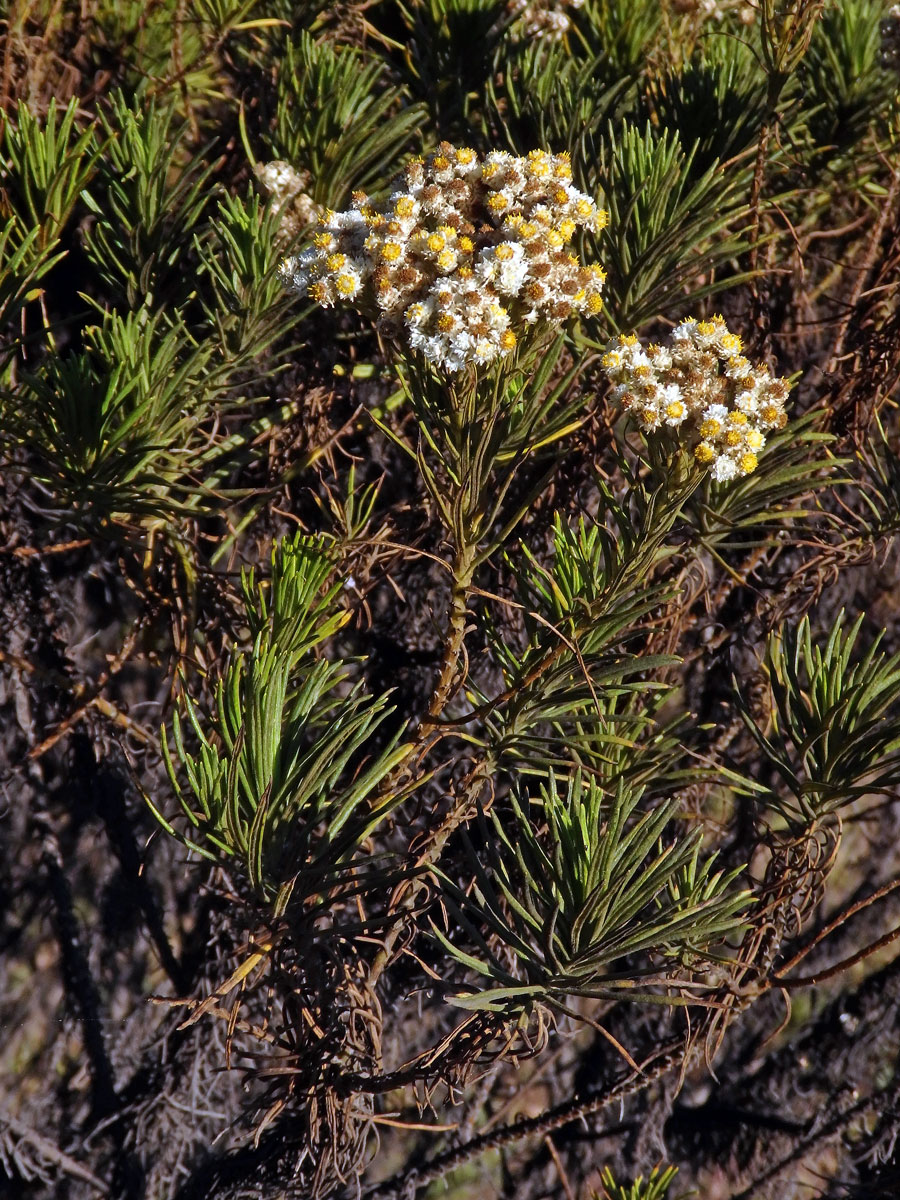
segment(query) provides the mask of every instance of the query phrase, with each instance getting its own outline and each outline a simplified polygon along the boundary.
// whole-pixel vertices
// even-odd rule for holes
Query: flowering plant
[[[229,0],[27,0],[0,24],[0,965],[0,1192],[42,1200],[424,1199],[432,1188],[457,1200],[606,1196],[611,1200],[673,1200],[675,1191],[794,1198],[815,1178],[829,1195],[894,1196],[900,1127],[896,1045],[900,644],[896,614],[900,527],[900,172],[897,159],[900,10],[886,0]],[[828,987],[787,1014],[783,997]]]
[[[709,467],[715,482],[725,482],[754,472],[768,432],[784,428],[787,420],[784,405],[789,390],[786,381],[773,377],[767,366],[750,362],[742,353],[741,337],[729,331],[721,315],[707,320],[686,319],[676,326],[664,345],[650,344],[644,351],[634,334],[615,338],[610,343],[601,363],[614,386],[612,394],[647,434],[666,429],[688,445],[698,463]]]
[[[373,204],[365,194],[355,193],[351,210],[323,215],[312,246],[282,263],[281,277],[289,288],[325,307],[348,301],[378,316],[381,330],[401,338],[435,365],[454,373],[472,365],[485,366],[516,348],[518,326],[555,327],[574,313],[599,313],[604,272],[598,265],[583,266],[568,247],[578,228],[602,229],[606,216],[589,197],[573,186],[570,160],[536,149],[523,158],[495,150],[481,159],[474,150],[442,144],[438,152],[409,165],[392,186],[386,203]]]

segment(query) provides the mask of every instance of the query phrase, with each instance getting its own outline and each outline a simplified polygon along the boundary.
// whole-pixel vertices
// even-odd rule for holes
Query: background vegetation
[[[485,1197],[637,1200],[900,1195],[900,857],[900,624],[899,23],[879,0],[617,0],[506,5],[505,0],[311,0],[6,0],[0,37],[0,1195],[18,1198]],[[570,152],[577,184],[609,209],[610,224],[578,247],[608,271],[604,309],[465,392],[403,357],[364,317],[286,296],[275,273],[282,255],[308,241],[317,205],[341,209],[359,187],[380,197],[404,162],[445,140],[485,150]],[[643,438],[610,400],[599,357],[613,333],[660,340],[679,318],[716,312],[793,387],[788,428],[771,439],[754,474],[720,487],[686,468],[673,445]],[[294,167],[300,192],[271,194],[271,160]]]

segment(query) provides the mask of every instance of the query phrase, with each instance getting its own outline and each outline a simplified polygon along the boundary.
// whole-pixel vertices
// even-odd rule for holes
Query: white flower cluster
[[[281,211],[279,234],[280,240],[287,241],[298,235],[304,228],[316,222],[323,213],[322,206],[316,203],[306,190],[311,182],[308,173],[301,173],[281,159],[259,164],[255,168],[256,177],[263,191],[274,200],[275,204]]]
[[[286,286],[326,307],[343,300],[378,316],[381,330],[405,337],[411,347],[448,372],[489,363],[513,350],[517,341],[514,325],[557,325],[574,313],[596,314],[602,306],[600,293],[605,275],[599,266],[583,266],[567,247],[579,227],[602,228],[607,217],[590,198],[573,186],[569,158],[535,150],[523,158],[495,150],[480,160],[475,151],[442,143],[437,153],[411,163],[395,183],[387,202],[375,205],[362,193],[355,193],[351,210],[323,214],[313,246],[284,261],[280,274]]]
[[[751,25],[755,23],[757,6],[752,0],[672,0],[672,6],[677,13],[682,13],[687,17],[696,17],[701,24],[706,20],[724,20],[736,15],[741,25]]]
[[[507,9],[511,16],[519,18],[512,27],[511,33],[514,40],[534,39],[561,40],[571,28],[571,20],[566,10],[574,10],[581,7],[585,0],[509,0]]]
[[[900,72],[900,4],[891,7],[880,25],[881,41],[881,60],[884,67],[890,70]]]
[[[709,20],[722,21],[732,12],[736,10],[739,21],[743,24],[752,24],[755,19],[755,10],[754,5],[746,0],[674,0],[674,7],[676,12]]]
[[[692,448],[696,461],[710,468],[715,481],[724,482],[754,472],[768,432],[783,428],[787,420],[784,407],[789,388],[785,380],[773,377],[766,365],[752,363],[742,355],[741,338],[729,331],[721,315],[705,321],[688,318],[675,327],[664,346],[650,344],[645,350],[634,335],[615,338],[609,344],[601,364],[614,385],[613,396],[635,417],[645,432],[667,429],[674,432]]]

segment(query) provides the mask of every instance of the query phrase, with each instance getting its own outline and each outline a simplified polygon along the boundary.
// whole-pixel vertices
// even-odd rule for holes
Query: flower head
[[[514,326],[557,325],[573,312],[594,315],[600,310],[604,273],[597,265],[585,267],[567,247],[578,228],[601,228],[606,218],[591,198],[573,187],[568,157],[537,150],[522,158],[496,150],[479,159],[475,151],[442,143],[437,153],[409,164],[383,205],[373,204],[363,193],[355,193],[351,210],[323,214],[311,247],[283,262],[280,274],[285,286],[325,306],[344,300],[377,315],[381,329],[398,336],[441,368],[455,372],[469,365],[484,365],[510,353],[518,342]]]
[[[725,482],[754,472],[768,431],[783,428],[787,418],[783,407],[789,393],[786,381],[772,376],[768,368],[740,356],[741,339],[729,331],[721,315],[705,320],[686,319],[673,329],[666,346],[650,345],[644,350],[633,335],[612,339],[600,363],[614,386],[613,395],[633,414],[646,433],[665,427],[676,432],[680,441],[686,442],[698,463],[709,468],[716,482]]]
[[[509,0],[506,11],[518,18],[512,28],[513,39],[517,41],[544,39],[551,41],[561,40],[568,32],[571,27],[571,20],[566,10],[575,10],[582,6],[584,0]]]
[[[280,211],[280,224],[278,235],[280,241],[286,242],[297,236],[304,228],[315,223],[322,213],[322,209],[307,192],[310,185],[310,178],[307,172],[299,172],[284,161],[277,160],[257,165],[255,169],[256,178],[263,191]]]

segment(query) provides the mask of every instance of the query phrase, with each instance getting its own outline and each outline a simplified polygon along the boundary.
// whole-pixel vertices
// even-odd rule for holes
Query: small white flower
[[[711,473],[715,482],[727,482],[737,477],[739,473],[739,469],[737,464],[734,459],[726,455],[720,455],[716,459],[712,467]]]
[[[600,364],[613,385],[611,397],[633,415],[642,429],[648,432],[664,428],[690,448],[697,464],[710,469],[714,479],[721,482],[752,474],[758,466],[758,452],[766,445],[765,431],[785,426],[784,404],[789,390],[785,381],[773,378],[765,364],[754,365],[739,355],[742,340],[729,330],[721,315],[704,321],[684,320],[671,332],[665,347],[651,346],[646,353],[632,334],[611,340]]]
[[[754,414],[759,410],[759,399],[756,391],[744,391],[737,395],[735,399],[735,404],[738,409],[749,415]]]
[[[728,415],[728,410],[726,406],[721,404],[712,404],[705,408],[702,415],[704,421],[716,421],[723,424],[726,420]]]

